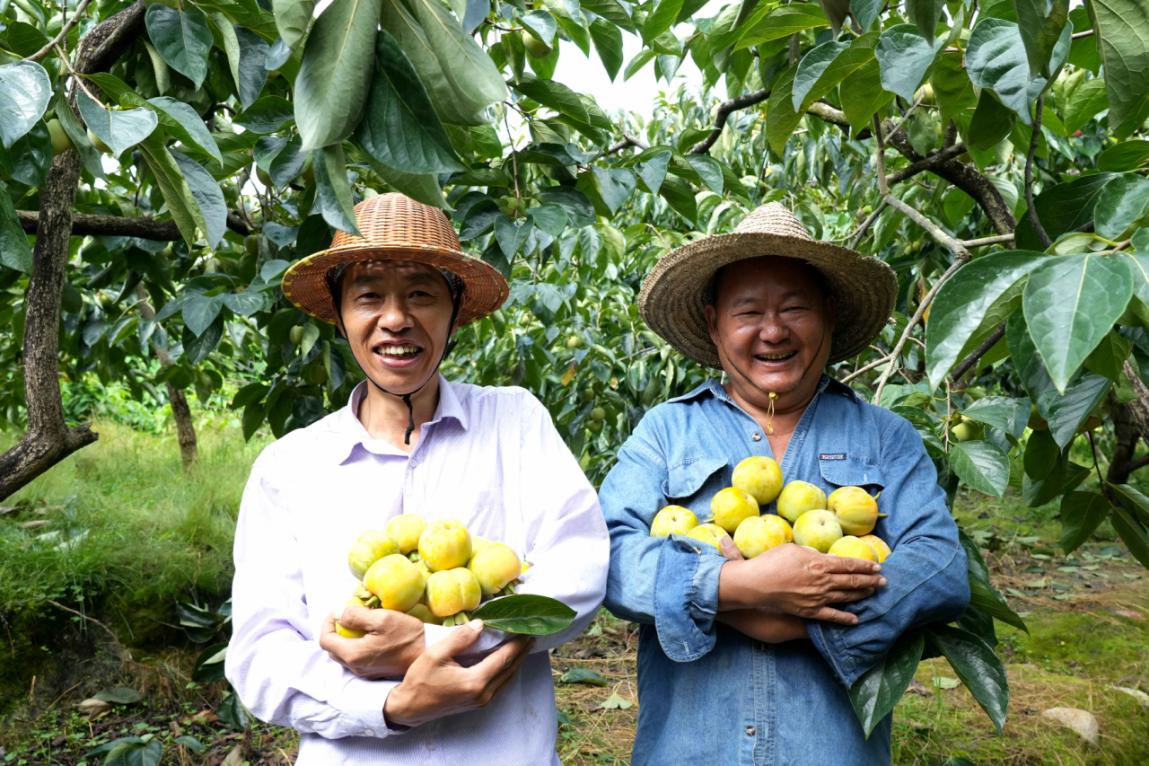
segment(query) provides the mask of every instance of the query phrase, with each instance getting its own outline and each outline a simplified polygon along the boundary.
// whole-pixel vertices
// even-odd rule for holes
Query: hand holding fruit
[[[857,616],[835,608],[830,605],[853,602],[869,596],[887,581],[879,575],[880,565],[860,559],[825,555],[796,545],[778,545],[751,559],[730,561],[723,565],[720,576],[719,595],[720,610],[769,607],[786,614],[849,625],[856,624]]]
[[[472,621],[425,650],[411,665],[401,683],[388,695],[384,708],[384,715],[389,725],[416,726],[445,716],[485,707],[513,677],[529,652],[531,640],[523,637],[513,639],[470,667],[461,666],[455,658],[464,653],[477,641],[482,631],[482,622]]]
[[[424,650],[425,638],[423,622],[415,617],[390,609],[370,609],[359,606],[347,606],[338,617],[338,622],[344,629],[362,633],[359,637],[351,638],[338,634],[336,626],[336,616],[329,617],[320,638],[320,646],[338,662],[357,676],[368,679],[401,678]]]

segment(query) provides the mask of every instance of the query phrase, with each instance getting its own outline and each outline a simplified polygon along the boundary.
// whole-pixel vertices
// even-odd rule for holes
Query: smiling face
[[[709,334],[716,347],[723,370],[727,373],[731,395],[748,410],[768,410],[770,392],[778,394],[773,406],[778,412],[801,411],[812,398],[830,354],[833,323],[831,306],[818,274],[811,266],[795,259],[780,257],[760,257],[736,262],[723,268],[716,277],[713,304],[706,307]]]
[[[446,280],[438,270],[424,264],[376,261],[352,264],[341,281],[340,326],[360,367],[380,387],[396,395],[412,393],[429,381],[434,374],[451,334],[452,294]]]

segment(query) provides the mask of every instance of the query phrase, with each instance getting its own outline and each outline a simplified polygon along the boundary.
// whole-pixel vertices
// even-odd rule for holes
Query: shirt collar
[[[338,443],[332,454],[338,463],[344,463],[352,454],[357,446],[377,454],[398,454],[398,449],[383,440],[372,437],[357,416],[358,409],[367,392],[368,381],[363,380],[352,390],[347,405],[338,411],[332,429]],[[438,423],[445,420],[453,420],[465,431],[470,421],[461,401],[459,387],[439,374],[439,401],[434,415],[423,427]]]
[[[718,379],[709,379],[691,391],[669,400],[671,402],[683,402],[711,396],[727,403],[733,403],[733,400],[725,388]],[[814,398],[815,399],[828,389],[833,393],[845,396],[856,401],[860,401],[858,395],[848,386],[824,374],[820,378]]]

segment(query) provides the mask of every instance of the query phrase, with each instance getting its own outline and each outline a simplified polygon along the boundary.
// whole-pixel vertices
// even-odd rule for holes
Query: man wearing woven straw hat
[[[257,459],[244,494],[236,533],[232,639],[226,658],[226,674],[245,704],[260,718],[300,730],[299,764],[497,763],[531,765],[554,763],[557,722],[547,650],[577,635],[594,615],[604,592],[609,543],[595,494],[539,401],[522,389],[483,387],[447,381],[437,372],[456,328],[496,311],[509,292],[499,271],[464,253],[444,213],[394,193],[369,198],[355,207],[361,237],[338,232],[330,248],[296,262],[283,277],[284,293],[300,310],[337,326],[367,379],[354,390],[348,406],[269,445]],[[532,564],[518,589],[557,598],[577,611],[569,630],[533,641],[509,640],[475,622],[452,628],[427,624],[400,612],[343,606],[357,585],[346,564],[350,544],[364,531],[383,528],[390,517],[405,513],[462,521],[472,533],[508,544]],[[335,616],[342,625],[365,634],[351,639],[335,632]]]
[[[599,494],[613,544],[606,604],[615,614],[640,623],[638,674],[640,708],[633,763],[801,764],[870,765],[890,761],[890,722],[887,717],[866,739],[852,709],[847,689],[882,658],[899,636],[915,625],[958,617],[969,599],[965,558],[933,466],[915,429],[903,418],[865,402],[823,372],[828,364],[858,354],[881,329],[894,305],[897,279],[886,264],[835,245],[814,241],[790,211],[775,203],[756,209],[731,234],[701,238],[666,255],[648,274],[638,301],[647,324],[687,357],[724,372],[724,382],[712,381],[650,410],[623,447]],[[894,550],[882,564],[822,554],[796,545],[781,545],[745,561],[727,537],[719,550],[684,536],[650,537],[651,519],[664,504],[684,505],[706,519],[711,496],[731,483],[734,465],[752,454],[778,459],[785,481],[806,480],[828,493],[839,486],[858,485],[877,496],[885,514],[876,531]]]

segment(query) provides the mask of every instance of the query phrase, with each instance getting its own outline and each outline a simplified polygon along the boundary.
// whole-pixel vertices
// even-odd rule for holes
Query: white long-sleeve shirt
[[[358,386],[347,407],[268,446],[256,460],[243,496],[235,540],[235,577],[233,587],[233,635],[226,658],[226,676],[244,702],[259,719],[293,727],[302,733],[298,766],[491,763],[530,766],[559,762],[555,753],[557,725],[548,650],[578,635],[594,615],[603,597],[609,556],[608,536],[595,493],[559,436],[545,408],[526,390],[453,384],[440,377],[440,401],[433,419],[422,426],[420,438],[410,455],[370,435],[355,415],[365,386]],[[326,617],[342,608],[358,584],[347,566],[347,553],[356,536],[369,529],[382,529],[390,517],[414,512],[429,520],[458,519],[474,534],[508,544],[531,564],[518,591],[556,597],[577,611],[575,622],[563,633],[539,638],[516,676],[486,708],[446,717],[403,732],[388,729],[383,718],[384,702],[399,680],[365,680],[338,665],[317,643]],[[486,629],[478,649],[492,649],[502,634]],[[426,626],[429,644],[451,628]]]

